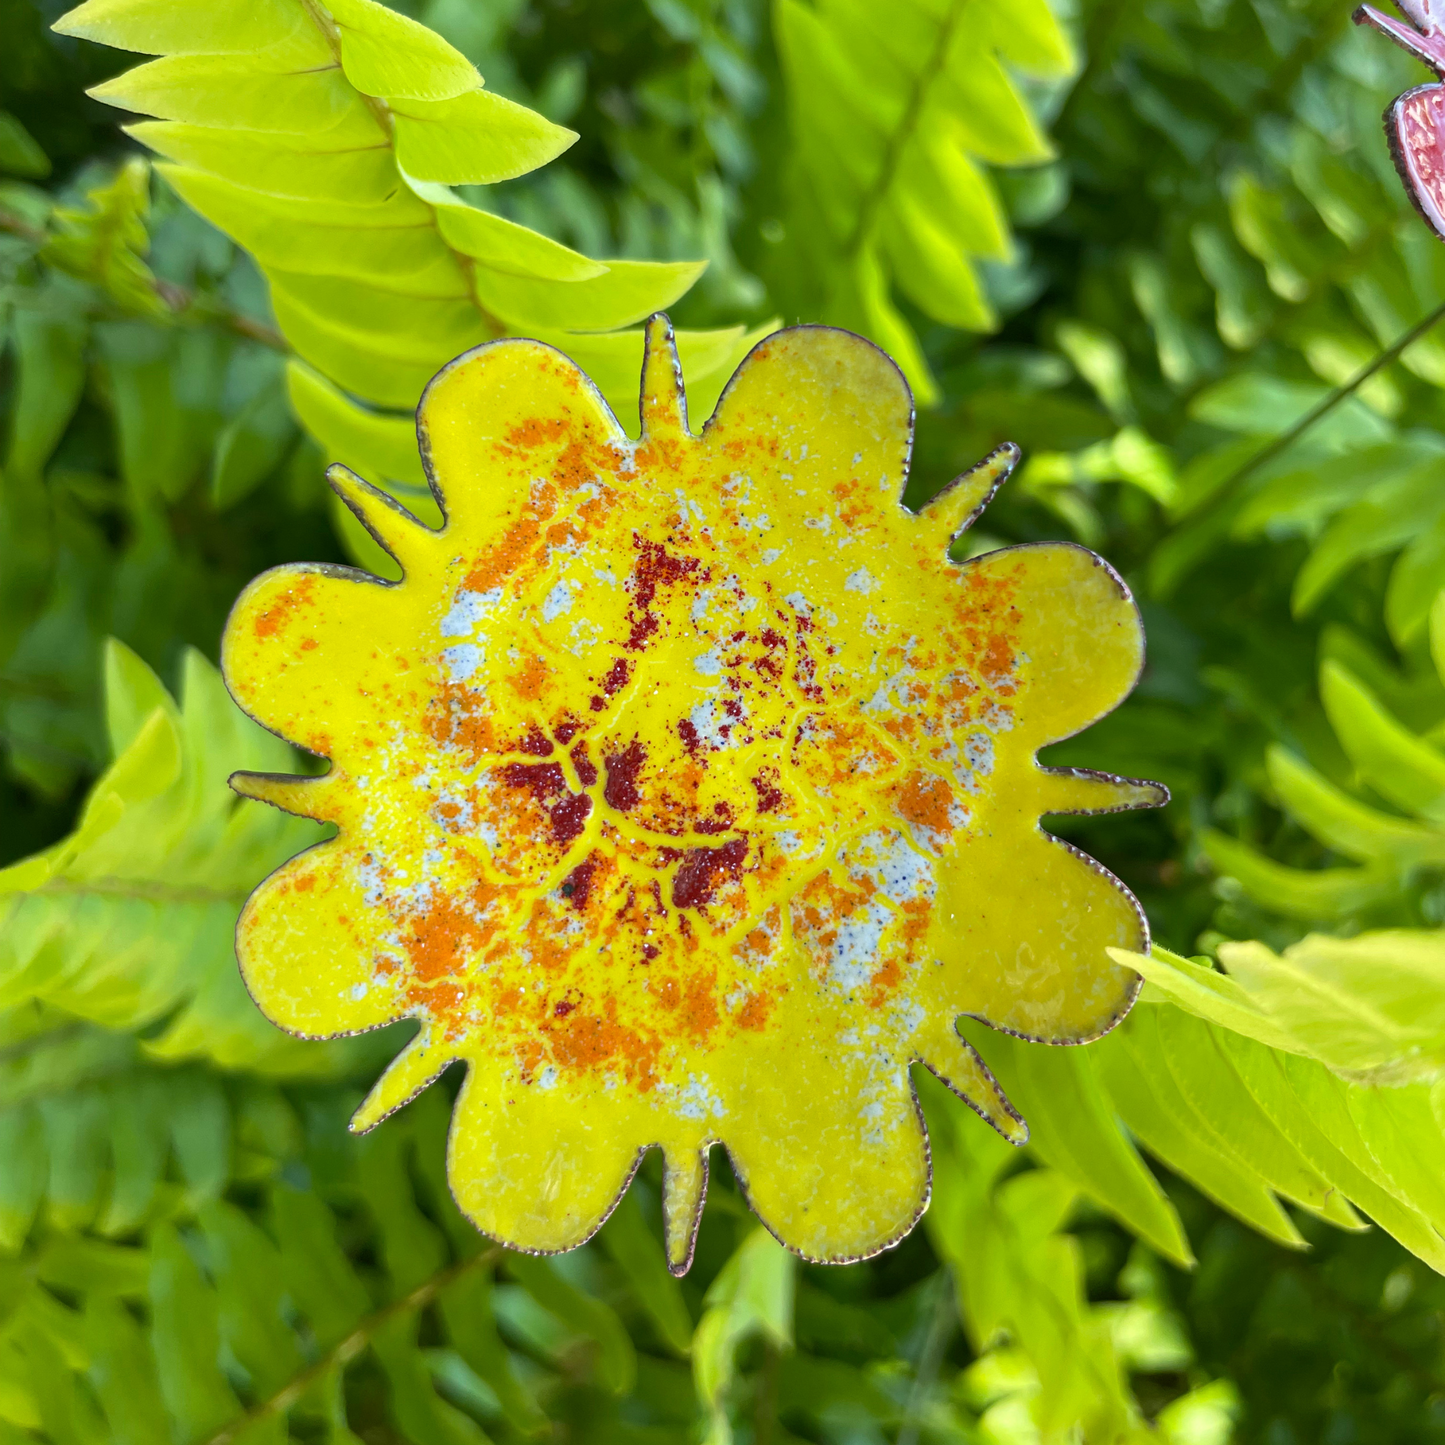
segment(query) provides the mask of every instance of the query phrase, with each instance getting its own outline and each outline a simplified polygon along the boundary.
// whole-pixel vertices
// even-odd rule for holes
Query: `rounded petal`
[[[455,1107],[448,1145],[449,1182],[459,1207],[487,1236],[510,1248],[537,1253],[560,1252],[582,1244],[599,1228],[620,1198],[643,1152],[628,1110],[616,1107],[606,1088],[566,1089],[525,1082],[515,1066],[474,1057]]]
[[[610,468],[631,445],[595,386],[573,361],[548,345],[534,340],[506,339],[481,345],[456,358],[427,385],[418,408],[418,431],[427,472],[448,516],[447,536],[452,551],[501,535],[523,517],[536,480],[595,464]]]
[[[1100,556],[1075,544],[1050,542],[1016,546],[981,556],[962,566],[962,580],[977,615],[1008,617],[993,641],[993,667],[1010,677],[1014,692],[1013,723],[1019,742],[1035,748],[1072,736],[1114,709],[1130,692],[1143,668],[1144,632],[1138,609],[1126,584]]]
[[[288,564],[261,575],[244,590],[234,606],[223,637],[222,664],[226,684],[239,704],[262,725],[319,755],[343,763],[363,763],[385,736],[387,720],[375,702],[396,695],[401,680],[420,677],[437,662],[418,652],[418,626],[398,590],[355,573]]]
[[[1141,984],[1138,975],[1109,961],[1107,947],[1142,951],[1148,948],[1148,930],[1136,900],[1110,872],[1071,846],[1032,827],[1004,824],[992,836],[963,843],[958,866],[944,871],[938,888],[939,966],[924,976],[919,1003],[946,1016],[971,1015],[992,1025],[1040,1042],[1079,1043],[1098,1037],[1125,1016]]]
[[[707,453],[744,472],[783,472],[788,486],[770,489],[770,515],[810,517],[819,503],[836,509],[840,483],[884,501],[889,512],[896,511],[907,476],[913,430],[913,399],[896,364],[875,345],[848,331],[816,325],[779,330],[759,343],[746,357],[725,390],[702,438]],[[864,522],[877,501],[852,508]]]
[[[364,1031],[393,1021],[404,1012],[389,976],[375,972],[377,919],[351,866],[350,850],[335,841],[308,850],[273,873],[250,895],[237,923],[236,950],[245,984],[261,1010],[279,1027],[300,1036],[320,1038]]]
[[[904,1237],[927,1205],[930,1176],[928,1150],[922,1120],[904,1061],[886,1069],[838,1066],[836,1052],[830,1060],[809,1052],[806,1067],[757,1067],[749,1071],[732,1113],[740,1122],[724,1139],[750,1204],[773,1233],[786,1247],[814,1262],[844,1262],[869,1257]]]

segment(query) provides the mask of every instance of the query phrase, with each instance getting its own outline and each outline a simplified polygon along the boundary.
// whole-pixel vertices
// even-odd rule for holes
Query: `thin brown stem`
[[[292,1378],[285,1386],[210,1437],[206,1445],[230,1445],[244,1431],[258,1422],[291,1409],[312,1386],[325,1377],[332,1369],[344,1367],[364,1350],[378,1332],[394,1319],[423,1309],[447,1286],[472,1270],[495,1261],[502,1253],[501,1246],[495,1246],[467,1259],[458,1261],[435,1273],[406,1295],[368,1316],[349,1334],[318,1360]]]
[[[279,351],[288,352],[290,348],[279,332],[265,323],[217,304],[208,298],[199,298],[187,288],[160,278],[151,277],[150,287],[174,319],[187,318],[213,324]],[[37,247],[43,247],[50,238],[50,231],[34,225],[12,211],[0,207],[0,232],[16,236]]]
[[[22,217],[4,208],[0,208],[0,231],[14,235],[32,244],[41,245],[48,239],[48,232],[36,227]]]
[[[1379,371],[1394,361],[1411,345],[1445,317],[1445,301],[1408,330],[1389,347],[1378,354],[1347,381],[1333,391],[1291,427],[1238,468],[1217,491],[1221,496],[1283,453],[1301,436]]]

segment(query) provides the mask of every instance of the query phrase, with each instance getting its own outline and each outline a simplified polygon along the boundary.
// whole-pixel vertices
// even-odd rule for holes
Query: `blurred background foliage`
[[[64,4],[0,0],[0,747],[0,1442],[465,1441],[1169,1442],[1191,1445],[1445,1441],[1445,831],[1445,324],[1396,345],[1445,306],[1445,251],[1414,216],[1391,167],[1378,115],[1419,68],[1324,0],[1070,0],[1052,10],[1011,0],[415,0],[394,6],[447,41],[425,63],[527,107],[538,155],[504,166],[465,128],[419,203],[449,247],[494,279],[451,294],[440,333],[393,305],[380,262],[364,305],[300,228],[338,220],[350,184],[298,116],[244,121],[239,86],[187,70],[168,101],[129,78],[110,93],[172,125],[138,135],[189,170],[167,182],[91,90],[139,58],[52,27]],[[276,744],[233,711],[212,665],[226,608],[251,575],[286,559],[377,561],[327,501],[321,468],[337,456],[419,506],[402,377],[337,372],[335,338],[404,352],[420,375],[482,335],[564,330],[613,398],[625,398],[637,320],[657,301],[694,334],[694,421],[760,328],[817,319],[857,328],[896,354],[920,398],[912,504],[1007,439],[1026,457],[964,548],[1060,536],[1100,549],[1131,581],[1149,626],[1150,665],[1130,702],[1048,759],[1164,780],[1175,798],[1161,813],[1052,821],[1135,889],[1162,945],[1135,1017],[1088,1051],[976,1039],[1034,1125],[1034,1144],[1016,1154],[926,1078],[936,1195],[922,1226],[895,1251],[844,1269],[798,1265],[757,1228],[725,1168],[717,1168],[692,1273],[678,1283],[663,1268],[655,1160],[593,1244],[553,1262],[495,1252],[454,1211],[440,1174],[446,1082],[360,1142],[344,1123],[394,1038],[308,1045],[281,1037],[249,1009],[230,957],[231,920],[249,888],[313,834],[223,790],[230,769],[277,766]],[[150,54],[199,51],[238,14],[224,80],[322,9],[306,1],[92,0],[90,27],[149,25]],[[271,182],[256,159],[281,131],[306,166]],[[347,106],[367,101],[364,66],[346,57]],[[211,175],[262,196],[226,211]],[[283,219],[265,236],[245,228],[266,205]],[[195,123],[236,132],[201,152]],[[546,165],[556,126],[579,137]]]

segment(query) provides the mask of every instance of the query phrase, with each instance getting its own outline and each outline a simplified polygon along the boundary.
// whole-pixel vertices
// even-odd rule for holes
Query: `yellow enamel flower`
[[[648,1146],[663,1149],[669,1262],[687,1268],[712,1143],[722,1142],[754,1208],[783,1244],[817,1261],[861,1258],[900,1239],[927,1204],[929,1158],[908,1067],[921,1060],[1015,1142],[1026,1129],[954,1025],[963,1014],[1037,1041],[1083,1043],[1125,1015],[1140,981],[1105,949],[1147,950],[1147,929],[1134,898],[1101,866],[1040,830],[1040,815],[1159,804],[1158,786],[1036,764],[1036,749],[1081,730],[1124,698],[1142,666],[1143,632],[1127,588],[1100,558],[1073,544],[1020,545],[955,565],[946,550],[1008,472],[1017,452],[1002,448],[917,516],[900,504],[912,444],[912,398],[889,358],[854,334],[814,326],[776,332],[746,358],[700,436],[689,433],[670,327],[649,325],[640,442],[629,439],[578,367],[544,344],[506,339],[466,352],[430,383],[417,414],[422,453],[447,522],[431,532],[362,481],[333,468],[333,484],[404,569],[394,586],[343,568],[295,565],[265,573],[240,598],[225,633],[224,673],[251,716],[332,764],[314,780],[237,775],[239,791],[337,826],[337,837],[293,859],[255,890],[237,928],[240,965],[255,1000],[282,1029],[328,1037],[414,1017],[421,1029],[357,1113],[354,1128],[369,1128],[459,1059],[468,1066],[450,1134],[449,1173],[459,1205],[488,1236],[526,1251],[561,1251],[583,1242],[607,1216]]]

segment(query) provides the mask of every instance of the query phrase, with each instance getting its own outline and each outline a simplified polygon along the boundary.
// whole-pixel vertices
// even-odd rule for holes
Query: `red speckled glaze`
[[[1445,241],[1445,86],[1429,84],[1412,89],[1397,98],[1385,112],[1385,127],[1396,167],[1415,205],[1437,236]],[[1436,0],[1400,0],[1399,7],[1411,23],[1407,25],[1365,4],[1354,12],[1355,23],[1368,25],[1384,33],[1445,79],[1445,16],[1437,7]]]

